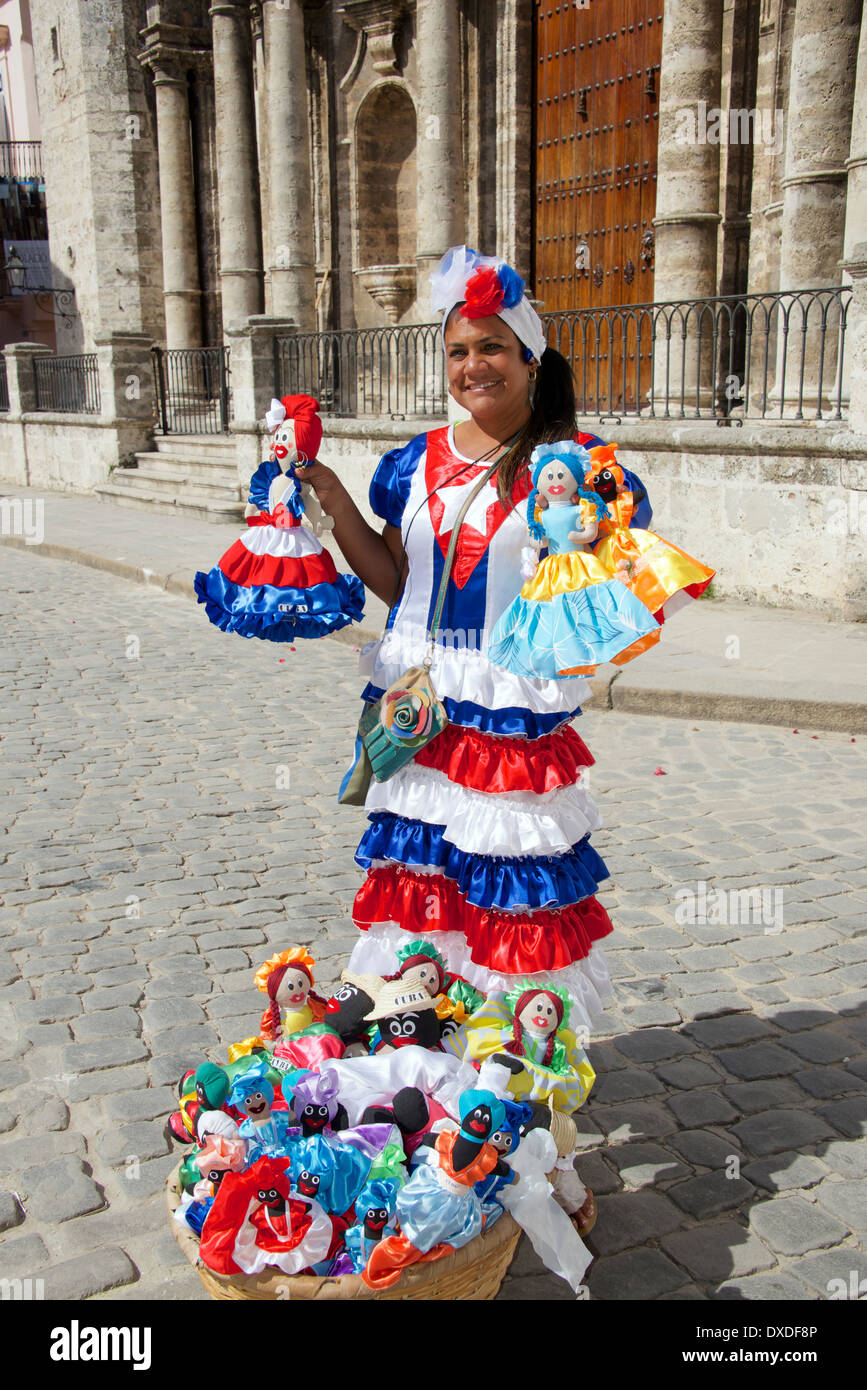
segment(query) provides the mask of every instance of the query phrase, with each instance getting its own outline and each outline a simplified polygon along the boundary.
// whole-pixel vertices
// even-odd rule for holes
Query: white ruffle
[[[432,683],[439,697],[470,702],[488,710],[507,708],[527,709],[536,714],[565,714],[589,701],[592,694],[589,682],[582,678],[555,680],[523,678],[492,664],[479,650],[449,643],[435,645],[431,674]],[[359,659],[360,674],[378,688],[388,689],[411,667],[421,665],[428,651],[427,632],[419,625],[403,623],[399,631],[386,633],[384,637],[363,647]],[[488,634],[478,633],[477,639],[481,644]]]
[[[419,1046],[407,1046],[394,1052],[351,1059],[327,1059],[320,1065],[320,1075],[331,1074],[337,1082],[339,1099],[346,1109],[350,1126],[358,1125],[365,1110],[371,1104],[390,1104],[398,1091],[409,1086],[416,1087],[430,1098],[434,1099],[455,1118],[459,1118],[459,1099],[465,1090],[473,1088],[477,1083],[477,1074],[472,1064],[450,1055],[425,1049]]]
[[[542,987],[549,982],[565,988],[573,1003],[569,1027],[575,1032],[581,1025],[590,1030],[594,1018],[604,1011],[605,1002],[611,995],[610,977],[606,957],[600,945],[594,943],[587,957],[560,970],[511,976],[488,970],[472,961],[466,939],[458,932],[424,932],[424,939],[434,945],[443,957],[448,970],[461,976],[487,995],[507,993],[518,981],[526,979]],[[408,934],[404,929],[391,925],[377,925],[361,933],[350,958],[349,969],[355,973],[392,974],[396,967],[396,952],[407,942]]]
[[[445,774],[412,762],[384,782],[371,781],[365,804],[367,812],[381,811],[445,827],[445,838],[465,853],[504,857],[547,856],[566,852],[585,835],[601,826],[600,813],[581,782],[545,793],[519,792],[493,794],[475,791],[449,781]]]
[[[320,554],[323,549],[322,545],[309,528],[302,525],[295,527],[283,528],[267,525],[250,527],[240,538],[243,545],[250,553],[259,556],[266,554],[278,558],[302,558],[306,556]]]

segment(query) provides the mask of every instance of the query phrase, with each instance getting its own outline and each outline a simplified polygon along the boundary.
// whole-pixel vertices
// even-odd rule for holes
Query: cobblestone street
[[[180,1073],[206,1055],[224,1061],[226,1044],[257,1032],[262,1003],[252,971],[267,955],[296,941],[309,945],[318,962],[317,987],[334,984],[355,939],[348,912],[361,875],[353,859],[364,816],[334,799],[351,747],[360,689],[352,648],[334,641],[299,643],[297,651],[222,635],[191,602],[24,552],[0,550],[3,838],[0,859],[0,1043],[4,1065],[0,1152],[0,1278],[43,1278],[47,1298],[206,1298],[169,1230],[162,1185],[178,1158],[164,1128]],[[588,1283],[591,1299],[821,1299],[856,1296],[866,1277],[863,1126],[867,1115],[865,748],[848,735],[594,711],[590,704],[578,727],[597,760],[590,783],[606,824],[593,838],[612,872],[603,900],[615,922],[607,949],[617,992],[589,1050],[599,1078],[581,1117],[581,1175],[600,1198]],[[546,1273],[524,1241],[500,1298],[572,1299],[570,1288]]]

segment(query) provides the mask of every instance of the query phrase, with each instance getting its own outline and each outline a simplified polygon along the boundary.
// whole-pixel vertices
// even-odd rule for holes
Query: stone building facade
[[[610,370],[623,386],[586,406],[652,476],[677,540],[703,554],[702,533],[710,523],[719,535],[719,591],[862,617],[867,559],[867,90],[867,29],[859,0],[211,0],[58,0],[32,17],[53,259],[57,282],[74,285],[79,316],[57,350],[86,351],[118,331],[173,348],[230,343],[234,421],[241,475],[258,449],[257,425],[274,381],[270,335],[427,323],[427,273],[446,247],[462,241],[505,256],[520,270],[543,310],[566,314],[675,300],[690,306],[733,295],[768,317],[763,295],[838,287],[815,312],[792,388],[780,307],[761,340],[743,314],[725,339],[740,417],[705,421],[661,409],[638,420],[634,407],[661,395],[660,336],[599,340],[575,366]],[[424,426],[331,421],[326,439],[362,499],[377,448]],[[670,330],[664,369],[706,413],[718,387],[711,357],[693,359]],[[825,524],[834,506],[861,520],[839,537]],[[752,410],[752,387],[764,374],[763,410]]]

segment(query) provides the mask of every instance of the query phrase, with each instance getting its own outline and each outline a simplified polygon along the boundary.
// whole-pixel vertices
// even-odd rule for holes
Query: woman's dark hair
[[[499,499],[505,506],[510,502],[514,484],[526,466],[533,448],[542,443],[574,438],[576,426],[576,400],[573,374],[568,360],[554,348],[549,347],[544,351],[537,373],[530,417],[515,442],[500,461],[497,473]]]

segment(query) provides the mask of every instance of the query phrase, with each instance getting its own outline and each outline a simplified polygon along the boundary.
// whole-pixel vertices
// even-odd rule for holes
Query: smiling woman
[[[571,438],[588,447],[602,442],[576,430],[574,387],[567,361],[546,345],[543,327],[512,268],[461,247],[447,254],[432,277],[432,305],[443,313],[442,333],[450,393],[471,419],[425,433],[383,457],[370,484],[371,508],[384,524],[381,535],[366,523],[332,471],[317,464],[303,471],[335,522],[335,537],[351,566],[386,602],[396,598],[383,639],[362,652],[367,709],[412,666],[431,656],[430,679],[449,723],[392,777],[370,784],[365,803],[370,821],[355,858],[368,874],[355,900],[353,916],[362,933],[350,963],[351,970],[390,976],[407,931],[430,942],[449,969],[487,994],[506,994],[519,980],[561,988],[572,1002],[572,1028],[586,1032],[608,989],[608,972],[599,943],[612,927],[594,893],[607,870],[588,838],[600,820],[583,778],[592,756],[570,725],[589,691],[584,679],[530,679],[498,668],[483,654],[486,634],[520,590],[532,448],[550,440]],[[432,645],[428,643],[451,540],[456,544]],[[482,483],[458,530],[459,512]]]

